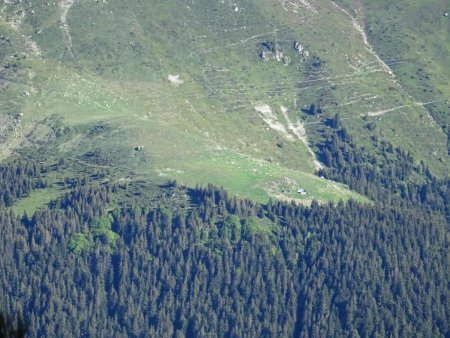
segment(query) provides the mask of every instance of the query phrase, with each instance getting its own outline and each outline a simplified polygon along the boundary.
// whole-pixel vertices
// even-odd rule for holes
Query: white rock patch
[[[182,84],[183,84],[184,81],[180,79],[180,75],[170,75],[169,74],[168,79],[174,86],[178,86]]]
[[[294,137],[288,132],[283,124],[279,122],[277,117],[272,111],[272,110],[269,105],[265,104],[261,104],[263,105],[259,105],[255,106],[255,110],[259,113],[261,117],[268,126],[274,130],[278,132],[289,141],[294,141]]]

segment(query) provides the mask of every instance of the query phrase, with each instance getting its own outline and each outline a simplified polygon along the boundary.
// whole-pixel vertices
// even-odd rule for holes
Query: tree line
[[[422,336],[447,337],[450,333],[449,246],[448,187],[430,179],[427,184],[405,185],[408,193],[399,191],[401,184],[399,178],[397,187],[381,184],[380,192],[392,197],[376,200],[371,204],[360,204],[353,201],[328,204],[313,203],[308,207],[280,201],[271,201],[266,205],[230,196],[225,190],[212,186],[189,189],[172,185],[152,202],[137,199],[128,192],[139,192],[140,187],[91,183],[74,187],[69,193],[32,215],[19,217],[4,207],[0,213],[0,307],[9,313],[23,312],[30,337],[52,336],[135,337],[367,337],[385,336],[400,337]],[[395,177],[410,171],[406,166],[402,169],[388,171]],[[380,177],[372,182],[384,182]]]

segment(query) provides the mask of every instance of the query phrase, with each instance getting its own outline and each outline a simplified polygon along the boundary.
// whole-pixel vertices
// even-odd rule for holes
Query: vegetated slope
[[[362,1],[368,35],[373,44],[383,58],[390,61],[392,68],[403,87],[416,99],[423,102],[430,101],[436,101],[426,106],[430,115],[445,132],[449,135],[450,115],[450,107],[449,100],[450,92],[448,80],[450,73],[450,13],[450,6],[447,0],[430,1],[400,1],[390,4],[379,1]]]
[[[66,156],[78,161],[118,167],[159,180],[171,177],[188,184],[213,182],[226,187],[235,193],[265,201],[271,196],[309,201],[313,198],[332,200],[351,196],[343,187],[316,178],[312,175],[319,166],[310,147],[310,140],[320,141],[324,121],[338,113],[357,141],[373,152],[371,137],[377,135],[411,152],[416,162],[423,160],[438,174],[445,173],[447,162],[445,136],[436,124],[426,120],[426,112],[393,77],[386,65],[368,45],[351,16],[329,0],[311,2],[251,1],[242,4],[218,1],[170,2],[107,1],[11,2],[2,5],[1,33],[8,38],[3,59],[9,66],[3,69],[5,88],[1,93],[10,127],[2,148],[3,157],[15,151],[29,156],[33,153]],[[376,122],[376,128],[369,130],[363,127],[370,121]],[[310,194],[304,196],[296,193],[302,187]],[[429,151],[431,144],[436,155]]]
[[[447,337],[450,329],[449,248],[449,182],[431,178],[428,184],[407,186],[407,193],[399,195],[391,188],[384,190],[383,197],[373,205],[342,202],[336,205],[313,203],[310,208],[284,202],[270,202],[266,206],[229,196],[225,191],[212,186],[190,190],[170,184],[162,188],[143,183],[99,184],[89,180],[73,182],[69,193],[33,215],[18,217],[9,210],[0,209],[0,293],[1,305],[8,313],[23,312],[30,336],[182,337],[186,336],[205,337],[280,337],[419,336]],[[145,195],[152,189],[156,192],[154,200]]]
[[[409,94],[414,101],[423,104],[427,111],[428,119],[423,119],[424,123],[431,121],[436,124],[447,137],[447,151],[449,151],[449,139],[450,107],[448,99],[450,95],[448,79],[450,74],[449,51],[450,28],[449,5],[447,1],[398,1],[394,3],[387,3],[383,1],[339,0],[338,2],[365,30],[367,34],[367,39],[376,53],[385,61],[395,75],[397,81]],[[429,143],[430,151],[435,154],[435,141]],[[437,160],[442,161],[437,155]]]

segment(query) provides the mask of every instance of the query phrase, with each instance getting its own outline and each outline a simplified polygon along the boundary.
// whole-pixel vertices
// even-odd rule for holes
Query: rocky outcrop
[[[290,60],[289,56],[285,53],[277,43],[272,41],[266,41],[261,44],[261,50],[259,55],[261,60],[266,61],[274,60],[282,63],[286,66],[290,64]]]
[[[299,42],[295,41],[291,44],[286,44],[284,49],[280,44],[275,41],[266,41],[261,43],[259,56],[261,60],[265,61],[269,61],[273,60],[282,63],[286,66],[291,63],[291,59],[288,54],[295,60],[300,60],[300,62],[305,62],[311,59],[310,52],[306,49],[304,45]],[[289,49],[293,47],[294,53]]]
[[[294,49],[301,58],[301,61],[306,61],[309,57],[309,51],[305,49],[305,48],[302,44],[298,42],[294,42],[294,46],[293,44]]]

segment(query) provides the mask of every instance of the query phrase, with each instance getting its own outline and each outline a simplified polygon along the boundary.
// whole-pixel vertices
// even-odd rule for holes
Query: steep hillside
[[[422,103],[428,114],[428,120],[436,124],[444,134],[449,135],[450,114],[450,105],[448,100],[450,95],[449,77],[450,73],[450,12],[450,4],[446,0],[424,1],[400,1],[389,3],[382,1],[340,0],[339,2],[348,12],[367,32],[367,38],[372,47],[391,69],[397,81],[414,101]],[[436,147],[436,138],[429,145],[430,152],[437,156]],[[450,143],[446,143],[449,151]],[[445,160],[438,158],[439,162]]]
[[[450,121],[450,105],[448,101],[450,94],[449,78],[450,74],[450,4],[444,0],[430,2],[416,1],[400,1],[393,5],[382,5],[380,1],[364,1],[364,10],[366,18],[366,28],[370,39],[383,58],[391,61],[391,67],[404,88],[416,99],[424,102],[433,101],[427,107],[431,117],[436,120],[437,124],[447,131]]]
[[[0,76],[0,92],[2,112],[1,159],[16,154],[30,158],[48,161],[63,157],[84,165],[115,168],[118,177],[145,177],[158,181],[173,179],[192,185],[212,182],[225,187],[233,193],[266,202],[269,196],[305,201],[359,197],[342,186],[312,175],[321,166],[315,155],[328,119],[339,113],[342,121],[357,142],[369,152],[377,153],[372,141],[375,136],[411,152],[416,163],[423,160],[437,176],[445,174],[448,167],[446,137],[441,125],[427,115],[432,100],[442,102],[446,95],[417,95],[405,81],[387,53],[370,33],[368,38],[364,32],[365,22],[351,11],[363,5],[349,1],[337,4],[328,0],[290,2],[273,0],[237,2],[223,1],[105,1],[64,0],[56,2],[36,1],[29,2],[9,1],[2,4],[0,21],[2,70]],[[367,4],[368,20],[377,12],[376,5]],[[447,78],[440,76],[441,82],[438,88],[445,88]],[[409,65],[413,70],[419,63],[411,61]],[[297,193],[303,188],[308,195]]]

